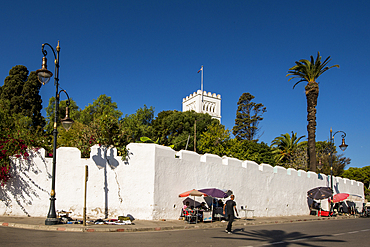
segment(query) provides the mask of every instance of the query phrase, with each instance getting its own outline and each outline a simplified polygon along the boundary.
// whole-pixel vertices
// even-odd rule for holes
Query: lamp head
[[[345,140],[346,139],[342,138],[342,144],[339,146],[342,151],[345,151],[348,146],[349,145],[345,144]]]
[[[66,110],[66,114],[65,118],[61,119],[62,126],[64,127],[67,132],[72,126],[72,125],[74,122],[69,116],[69,108],[67,105]]]
[[[50,79],[53,75],[53,73],[48,70],[47,69],[47,59],[45,55],[42,60],[42,68],[37,70],[36,71],[37,77],[38,75],[38,80],[44,85],[48,83]]]

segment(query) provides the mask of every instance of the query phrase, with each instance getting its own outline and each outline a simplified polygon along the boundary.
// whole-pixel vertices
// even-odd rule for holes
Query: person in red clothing
[[[231,195],[229,200],[224,204],[223,209],[223,213],[224,215],[227,215],[228,220],[228,224],[226,229],[225,232],[229,233],[227,234],[232,234],[232,230],[231,232],[232,227],[232,223],[234,219],[235,215],[234,214],[234,209],[237,216],[239,216],[236,207],[236,202],[234,201],[235,197],[234,195]],[[226,214],[225,213],[225,208],[226,210]]]

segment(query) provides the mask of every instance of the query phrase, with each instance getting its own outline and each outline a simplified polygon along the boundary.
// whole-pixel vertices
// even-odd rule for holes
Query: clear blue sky
[[[370,84],[368,78],[370,63],[370,1],[289,1],[285,0],[275,1],[250,0],[238,1],[181,1],[175,0],[149,1],[71,1],[5,1],[0,9],[1,35],[0,43],[1,51],[0,66],[1,86],[11,67],[20,64],[25,65],[31,72],[41,68],[41,43],[50,43],[54,48],[60,39],[60,84],[82,109],[103,93],[110,96],[124,114],[131,114],[144,105],[155,107],[155,115],[164,110],[181,110],[183,98],[200,88],[200,75],[196,72],[204,64],[204,90],[222,95],[222,124],[231,129],[234,125],[237,102],[242,93],[248,92],[255,96],[255,102],[264,104],[268,109],[261,124],[263,134],[260,140],[270,144],[275,137],[292,131],[307,137],[307,115],[304,83],[292,89],[294,83],[286,78],[287,71],[297,60],[321,53],[324,59],[328,56],[332,57],[331,65],[339,64],[340,68],[334,68],[324,73],[318,80],[320,87],[317,110],[317,141],[328,140],[330,128],[334,131],[341,130],[347,133],[346,142],[349,146],[344,155],[352,159],[350,167],[361,167],[370,165],[369,101]],[[45,108],[49,99],[56,92],[52,82],[40,89]],[[54,72],[53,57],[48,47],[48,69]],[[340,145],[340,134],[335,139],[336,146]]]

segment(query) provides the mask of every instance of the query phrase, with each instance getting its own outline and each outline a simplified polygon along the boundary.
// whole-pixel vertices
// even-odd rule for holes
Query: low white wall
[[[85,164],[89,170],[89,177],[87,191],[87,215],[93,218],[108,218],[130,214],[139,219],[178,219],[184,198],[177,197],[180,193],[193,189],[209,188],[213,187],[232,190],[235,195],[238,208],[242,205],[255,210],[255,216],[305,215],[309,213],[306,193],[309,189],[320,186],[330,186],[330,177],[314,173],[280,167],[273,167],[267,164],[259,165],[251,161],[241,161],[233,158],[221,157],[210,154],[200,155],[194,152],[184,150],[177,152],[168,147],[161,146],[154,144],[141,144],[133,143],[128,145],[129,153],[124,161],[116,155],[116,150],[97,146],[91,147],[91,158],[82,160],[79,149],[73,148],[58,148],[57,153],[56,184],[56,210],[72,211],[72,217],[81,217],[83,208],[84,182]],[[28,159],[14,159],[12,166],[12,177],[4,187],[0,187],[0,215],[26,216],[46,216],[49,208],[49,196],[51,184],[51,175],[52,159],[44,156],[45,151],[41,149],[37,152],[33,152]],[[335,177],[334,182],[335,193],[349,193],[364,196],[363,186],[361,182]]]

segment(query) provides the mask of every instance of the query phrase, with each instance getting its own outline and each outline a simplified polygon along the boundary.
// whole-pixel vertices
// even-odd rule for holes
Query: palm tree
[[[287,133],[285,134],[281,134],[281,136],[277,137],[272,141],[271,146],[273,150],[272,153],[276,155],[276,159],[278,163],[288,163],[293,160],[292,159],[295,153],[299,147],[303,144],[305,143],[301,142],[298,142],[305,136],[301,136],[297,138],[297,133],[293,133],[293,130],[291,136]],[[293,166],[290,163],[288,167],[289,167]]]
[[[289,69],[287,76],[292,76],[288,81],[296,78],[301,79],[293,85],[293,90],[296,85],[303,81],[306,81],[305,91],[307,102],[307,119],[308,123],[307,127],[308,135],[308,156],[309,170],[316,172],[316,156],[315,143],[316,121],[316,112],[317,100],[319,92],[319,87],[316,81],[318,77],[326,71],[334,67],[339,67],[339,65],[336,65],[329,67],[326,65],[331,61],[330,56],[325,59],[324,62],[321,62],[321,57],[318,51],[316,62],[311,55],[311,61],[303,59],[295,62],[297,64]]]

